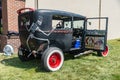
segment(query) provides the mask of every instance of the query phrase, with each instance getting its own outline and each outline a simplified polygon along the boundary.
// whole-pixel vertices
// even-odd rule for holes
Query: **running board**
[[[93,52],[93,50],[90,50],[86,51],[82,53],[80,53],[76,55],[74,55],[75,58],[78,57],[82,55],[89,54]]]
[[[82,48],[71,48],[70,51],[76,50],[80,50]]]

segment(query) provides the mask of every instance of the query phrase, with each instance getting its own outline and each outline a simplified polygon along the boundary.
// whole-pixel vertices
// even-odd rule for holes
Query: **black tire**
[[[18,51],[18,55],[19,59],[23,62],[28,61],[27,55],[24,54],[22,50],[19,49]]]
[[[62,66],[64,61],[64,57],[63,53],[59,48],[55,47],[51,47],[46,50],[45,51],[42,56],[41,61],[43,62],[41,62],[44,69],[48,71],[55,71],[59,70]]]
[[[108,46],[106,46],[104,51],[103,52],[99,51],[97,53],[98,56],[104,57],[108,56],[109,50]]]
[[[22,49],[18,49],[18,55],[19,59],[23,62],[28,61],[34,59],[34,56],[32,55],[31,54],[28,58],[29,52],[21,50]]]

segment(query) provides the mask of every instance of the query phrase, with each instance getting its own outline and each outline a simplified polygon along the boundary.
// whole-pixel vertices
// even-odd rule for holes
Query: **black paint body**
[[[38,49],[42,46],[42,48],[46,49],[48,47],[52,46],[60,48],[63,52],[67,52],[78,51],[80,54],[80,51],[85,51],[86,49],[90,49],[92,48],[85,48],[85,44],[86,36],[93,37],[97,37],[101,36],[101,35],[91,34],[87,34],[92,32],[95,30],[87,30],[87,18],[84,16],[77,14],[76,14],[69,12],[54,10],[41,9],[39,10],[38,10],[26,12],[19,14],[18,18],[19,26],[20,39],[21,43],[21,48],[30,52],[34,50],[39,52],[42,49]],[[55,20],[63,20],[63,24],[65,20],[66,21],[71,21],[71,26],[68,28],[64,28],[64,26],[61,27],[63,28],[54,28],[54,30],[52,26],[52,22],[53,18]],[[82,20],[83,22],[83,27],[81,28],[75,28],[74,29],[73,24],[74,26],[73,21]],[[106,34],[102,35],[103,39],[104,37],[104,49],[107,43],[107,26],[109,26],[106,23],[106,30],[101,30]],[[78,38],[79,38],[81,42],[81,46],[79,48],[75,48],[75,43]],[[107,23],[108,23],[108,17],[106,22]],[[93,50],[97,50],[93,48],[91,49]],[[99,32],[100,32],[100,30],[96,31]],[[41,45],[44,44],[44,46]],[[104,50],[103,48],[102,52]],[[101,18],[96,18],[99,19]],[[61,17],[62,15],[62,19]],[[94,19],[93,17],[92,19]]]

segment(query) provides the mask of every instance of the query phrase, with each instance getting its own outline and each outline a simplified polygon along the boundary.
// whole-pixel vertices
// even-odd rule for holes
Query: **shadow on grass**
[[[40,59],[36,59],[24,62],[21,62],[18,57],[12,57],[14,58],[5,59],[1,61],[2,64],[9,67],[10,66],[11,66],[24,69],[24,70],[28,70],[32,68],[35,68],[35,71],[38,72],[46,72],[43,68],[41,64]]]
[[[24,69],[24,70],[28,70],[32,68],[35,68],[35,71],[38,72],[45,72],[43,73],[48,72],[43,68],[43,64],[42,66],[40,59],[36,59],[24,62],[21,62],[18,57],[11,57],[13,58],[2,59],[4,60],[0,61],[3,65],[8,66],[8,67],[11,66]],[[65,54],[64,58],[65,56],[65,61],[73,59],[77,59],[73,57],[75,56],[71,54]],[[81,58],[89,55],[88,53],[87,55],[83,55],[77,58]],[[96,56],[94,53],[93,56]]]
[[[120,39],[116,40],[119,41],[120,41]]]
[[[13,58],[2,59],[4,60],[0,61],[0,63],[4,65],[9,67],[10,66],[16,67],[17,68],[21,68],[25,70],[28,70],[32,68],[35,68],[35,71],[38,72],[43,72],[43,73],[47,72],[43,67],[42,63],[41,65],[41,60],[39,59],[34,59],[29,61],[23,62],[20,61],[18,57],[11,57]],[[73,56],[73,55],[68,54],[66,55],[65,56],[65,62],[67,60],[74,59]]]

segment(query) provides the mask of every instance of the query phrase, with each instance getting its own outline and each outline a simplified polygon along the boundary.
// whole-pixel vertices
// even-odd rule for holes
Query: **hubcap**
[[[50,67],[55,68],[56,68],[60,65],[61,61],[61,57],[59,53],[56,52],[52,54],[49,59],[49,63]]]

